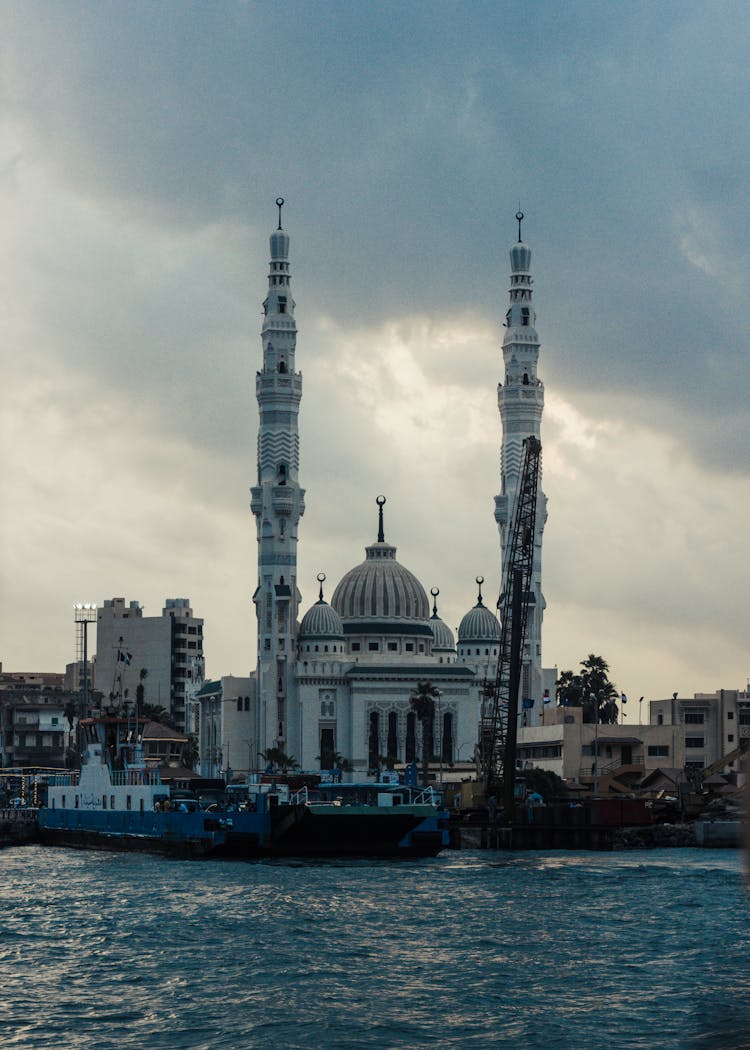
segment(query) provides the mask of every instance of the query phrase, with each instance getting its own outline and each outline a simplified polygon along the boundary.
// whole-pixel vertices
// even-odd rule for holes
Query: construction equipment
[[[742,755],[748,748],[749,740],[745,737],[740,743],[740,745],[717,760],[703,768],[691,767],[686,768],[686,776],[694,791],[700,791],[705,780],[709,777],[718,772]]]
[[[523,648],[526,632],[534,556],[537,497],[541,458],[541,442],[532,435],[524,439],[524,458],[519,479],[511,531],[505,553],[502,579],[504,588],[498,603],[501,620],[501,633],[497,670],[494,683],[488,683],[485,688],[481,713],[479,759],[487,804],[493,799],[497,802],[501,781],[503,786],[503,802],[506,815],[512,815],[514,800],[518,704]]]

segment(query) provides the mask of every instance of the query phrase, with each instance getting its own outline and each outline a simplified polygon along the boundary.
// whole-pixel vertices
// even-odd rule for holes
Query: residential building
[[[190,679],[192,662],[203,659],[203,620],[194,616],[189,600],[184,598],[167,599],[160,616],[146,617],[138,601],[126,602],[124,598],[114,598],[105,601],[97,611],[97,635],[94,671],[94,688],[103,694],[104,701],[134,699],[138,685],[143,682],[145,702],[163,707],[180,727],[184,727],[186,690]]]

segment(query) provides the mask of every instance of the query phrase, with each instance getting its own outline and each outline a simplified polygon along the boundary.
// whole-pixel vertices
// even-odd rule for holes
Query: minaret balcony
[[[275,515],[280,516],[290,516],[293,512],[295,505],[295,489],[291,487],[278,485],[273,487],[272,492],[272,508]]]

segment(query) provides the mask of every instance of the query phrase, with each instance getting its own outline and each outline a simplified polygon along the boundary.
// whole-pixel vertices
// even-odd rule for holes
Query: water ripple
[[[227,1050],[251,1048],[454,1048],[517,1047],[574,1050],[743,1046],[749,940],[739,858],[730,852],[676,850],[618,854],[452,853],[427,862],[179,863],[157,857],[27,848],[0,853],[0,971],[3,975],[4,1010],[0,1016],[0,1044],[13,1050],[136,1050]]]

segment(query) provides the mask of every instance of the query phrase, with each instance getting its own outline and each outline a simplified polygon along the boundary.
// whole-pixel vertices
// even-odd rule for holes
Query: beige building
[[[543,724],[533,727],[521,727],[518,732],[517,757],[521,768],[538,768],[552,771],[566,781],[589,785],[595,774],[600,778],[611,777],[633,781],[660,767],[675,765],[671,728],[663,725],[599,725],[583,723],[581,707],[548,707],[543,716]],[[598,764],[596,759],[598,745]]]
[[[705,768],[733,751],[750,738],[750,691],[720,689],[713,693],[695,693],[692,698],[681,698],[676,694],[670,699],[650,701],[650,722],[670,730],[673,752],[681,760],[673,764],[678,768]],[[726,766],[727,771],[739,769],[736,760]]]
[[[97,611],[97,634],[94,670],[94,688],[103,694],[105,705],[110,697],[134,698],[144,669],[147,673],[143,681],[146,702],[163,708],[168,711],[179,726],[184,728],[186,692],[194,662],[203,659],[203,620],[194,616],[188,599],[167,599],[160,616],[145,617],[138,601],[126,602],[124,598],[114,598],[105,601]]]

